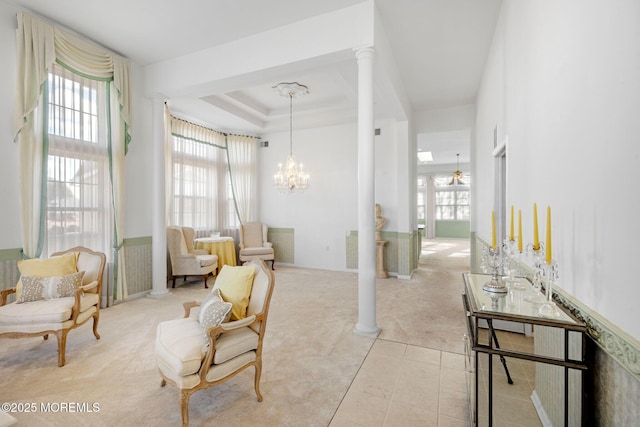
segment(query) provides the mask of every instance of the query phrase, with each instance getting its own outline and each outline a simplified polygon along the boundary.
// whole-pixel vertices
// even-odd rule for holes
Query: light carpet
[[[182,302],[204,297],[208,292],[199,281],[186,283],[162,298],[139,298],[102,310],[99,326],[100,340],[94,338],[89,324],[69,333],[67,342],[66,366],[57,368],[56,338],[0,339],[0,402],[34,403],[37,411],[29,413],[12,413],[21,426],[180,426],[180,415],[177,390],[171,386],[161,387],[153,352],[156,326],[160,321],[182,317]],[[264,344],[261,389],[265,401],[258,403],[253,388],[253,368],[218,386],[197,392],[191,398],[189,408],[191,426],[328,426],[372,346],[375,339],[353,335],[353,330],[358,318],[357,274],[275,266],[276,280]],[[469,269],[469,240],[425,240],[419,269],[410,280],[377,279],[377,323],[382,329],[378,339],[458,353],[463,351],[464,316],[461,306],[462,272]],[[86,404],[94,412],[71,412],[67,410],[44,412],[47,403],[54,403],[49,408],[54,410],[67,404]]]

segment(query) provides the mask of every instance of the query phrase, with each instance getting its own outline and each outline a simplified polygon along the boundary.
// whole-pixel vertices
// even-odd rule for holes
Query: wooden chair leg
[[[172,288],[175,288],[175,277],[177,276],[172,276]]]
[[[179,402],[181,411],[182,425],[184,427],[188,427],[189,423],[188,407],[190,395],[191,394],[189,390],[180,390]]]
[[[259,387],[260,380],[261,374],[261,360],[256,360],[256,362],[254,366],[255,368],[254,386],[258,402],[262,402],[263,398],[260,392]]]
[[[97,330],[98,326],[99,318],[99,312],[95,312],[97,313],[93,316],[93,332],[96,339],[100,339],[101,338]]]
[[[204,288],[207,288],[208,290],[207,280],[208,278],[208,274],[204,275]]]
[[[272,263],[272,270],[275,270],[274,266],[274,262],[276,261],[272,260],[271,259]]]
[[[64,329],[56,332],[56,335],[58,343],[58,366],[61,367],[65,365],[65,358],[66,342],[68,330]]]

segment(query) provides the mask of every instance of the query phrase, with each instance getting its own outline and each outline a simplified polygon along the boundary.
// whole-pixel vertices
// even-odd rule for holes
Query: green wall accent
[[[436,221],[435,228],[435,236],[438,237],[461,238],[470,238],[470,221]]]
[[[16,248],[14,249],[8,249],[0,250],[0,261],[14,261],[21,260],[22,258],[22,249],[20,248]]]
[[[143,236],[145,237],[141,237],[124,239],[124,243],[123,241],[125,247],[131,246],[150,245],[152,244],[152,237],[150,236]]]
[[[274,250],[275,261],[278,262],[292,264],[295,262],[295,247],[294,243],[295,239],[295,233],[293,228],[268,228],[268,241],[273,244]]]

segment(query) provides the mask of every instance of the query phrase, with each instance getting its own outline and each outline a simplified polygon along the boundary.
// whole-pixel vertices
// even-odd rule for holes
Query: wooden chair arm
[[[4,290],[0,290],[0,306],[4,306],[6,304],[8,296],[11,294],[16,293],[16,289],[15,287]]]
[[[201,304],[200,302],[196,301],[190,301],[183,303],[183,306],[185,311],[184,318],[186,318],[190,317],[190,313],[191,309],[195,307],[199,307]]]
[[[255,322],[257,319],[256,315],[252,315],[243,319],[233,321],[225,323],[220,324],[221,332],[227,332],[236,329],[248,326]]]
[[[79,290],[86,291],[97,287],[98,285],[98,281],[94,281],[86,285],[84,285],[79,287]]]

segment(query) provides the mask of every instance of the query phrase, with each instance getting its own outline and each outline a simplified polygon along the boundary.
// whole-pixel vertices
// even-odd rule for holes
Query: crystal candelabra
[[[538,249],[535,249],[532,243],[528,244],[526,249],[525,256],[530,265],[533,265],[534,269],[534,275],[532,280],[533,290],[525,299],[527,301],[534,304],[543,304],[545,300],[544,296],[541,294],[543,277],[543,271],[542,267],[544,263],[544,243],[540,241]]]
[[[502,261],[499,248],[488,247],[483,249],[482,260],[483,271],[491,274],[491,279],[483,285],[483,290],[488,292],[499,293],[507,293],[507,288],[503,282],[498,277],[500,269],[502,266]]]
[[[539,308],[539,315],[543,317],[550,317],[554,318],[559,316],[560,312],[553,299],[553,287],[558,278],[558,265],[553,259],[551,263],[542,263],[540,266],[540,275],[546,279],[546,296],[545,301]]]
[[[514,288],[517,289],[525,289],[525,286],[516,279],[517,267],[517,262],[519,259],[521,254],[517,248],[517,241],[505,239],[503,246],[503,268],[506,276],[503,280]]]

